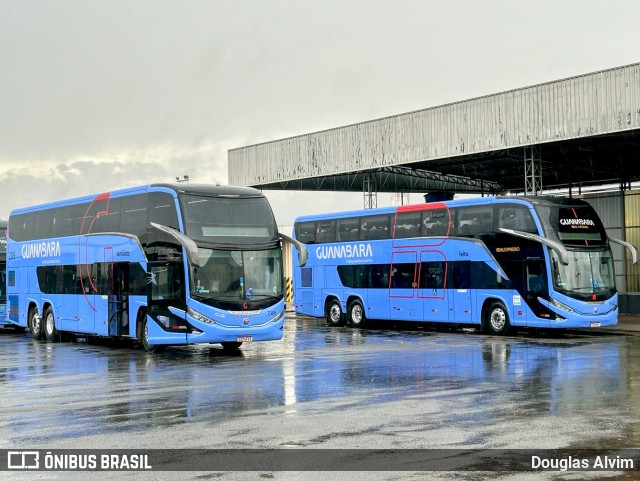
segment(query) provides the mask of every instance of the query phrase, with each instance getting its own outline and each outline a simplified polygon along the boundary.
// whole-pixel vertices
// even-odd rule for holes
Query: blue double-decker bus
[[[616,325],[618,310],[613,258],[609,242],[620,243],[630,250],[635,264],[637,258],[636,249],[626,242],[608,237],[598,216],[589,204],[580,200],[551,197],[486,197],[300,217],[295,220],[294,237],[308,246],[308,263],[304,266],[294,264],[294,302],[297,313],[326,318],[332,326],[346,322],[353,327],[362,327],[369,319],[481,325],[489,333],[504,334],[516,326],[543,328],[585,328]]]
[[[244,342],[282,339],[284,315],[283,274],[281,238],[268,201],[259,191],[250,188],[189,184],[155,184],[14,210],[9,217],[7,252],[8,323],[30,329],[34,339],[58,340],[72,334],[137,339],[146,350],[157,351],[167,346],[196,343],[221,343],[224,348],[236,349]]]

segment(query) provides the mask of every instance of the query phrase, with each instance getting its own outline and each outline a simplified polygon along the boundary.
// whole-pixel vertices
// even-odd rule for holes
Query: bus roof
[[[133,187],[84,196],[64,199],[48,203],[14,209],[10,215],[36,211],[67,205],[90,202],[99,196],[107,194],[114,198],[146,193],[153,191],[171,190],[177,193],[181,193],[199,195],[245,197],[265,197],[259,190],[253,188],[236,186],[189,183],[155,183],[146,185]]]
[[[466,206],[491,204],[495,202],[507,202],[518,203],[527,205],[568,206],[580,206],[589,205],[583,200],[563,197],[547,196],[489,196],[485,197],[478,197],[463,199],[458,199],[447,201],[441,201],[430,203],[436,205],[445,205],[450,208]],[[410,206],[392,206],[378,208],[316,214],[300,216],[295,219],[295,223],[308,221],[339,218],[346,218],[358,216],[368,216],[388,214],[394,214],[396,211],[405,209],[410,210]],[[428,205],[423,203],[413,205],[415,206]]]

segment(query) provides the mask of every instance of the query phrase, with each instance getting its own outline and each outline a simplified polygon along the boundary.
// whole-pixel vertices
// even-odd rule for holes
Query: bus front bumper
[[[556,313],[559,318],[554,320],[549,320],[550,327],[555,328],[598,328],[602,327],[615,326],[618,320],[618,310],[617,303],[613,302],[613,306],[608,306],[603,303],[597,305],[593,305],[593,312],[587,312],[567,311],[559,308],[547,301],[540,300],[547,308]],[[601,311],[608,308],[609,310],[605,312]]]
[[[244,342],[278,340],[283,338],[284,315],[278,321],[259,326],[237,327],[232,328],[219,325],[201,322],[187,315],[187,321],[199,331],[191,332],[169,332],[163,329],[152,319],[148,317],[148,339],[150,344],[157,345],[176,345],[229,342]]]

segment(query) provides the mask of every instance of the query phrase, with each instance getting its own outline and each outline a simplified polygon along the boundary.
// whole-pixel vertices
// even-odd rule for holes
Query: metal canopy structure
[[[558,189],[617,184],[623,186],[627,183],[640,180],[640,129],[618,133],[535,145],[540,165],[540,173],[543,189]],[[437,159],[428,163],[429,168],[457,175],[466,175],[497,180],[501,187],[499,191],[509,191],[513,193],[524,193],[527,186],[527,175],[525,161],[530,154],[525,147],[462,156],[455,159]]]
[[[253,186],[262,189],[335,191],[420,192],[441,191],[487,193],[539,193],[541,189],[576,188],[614,183],[624,188],[640,178],[640,64],[625,66],[478,98],[337,128],[230,150],[228,154],[229,184]]]
[[[389,166],[380,168],[312,178],[287,180],[260,186],[264,189],[295,190],[314,190],[356,192],[361,191],[366,183],[373,181],[380,192],[426,192],[431,190],[465,192],[495,192],[501,190],[501,185],[496,182],[477,179],[462,175],[457,175],[434,172],[402,166]]]

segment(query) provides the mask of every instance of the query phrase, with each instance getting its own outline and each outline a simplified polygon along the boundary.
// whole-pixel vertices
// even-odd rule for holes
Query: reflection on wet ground
[[[270,447],[484,448],[635,447],[640,445],[638,398],[640,394],[640,338],[632,336],[543,333],[496,338],[460,328],[447,333],[431,329],[370,329],[328,328],[322,321],[289,317],[282,342],[244,344],[239,352],[231,354],[214,345],[173,348],[162,354],[147,354],[131,346],[85,342],[56,344],[34,343],[28,334],[0,333],[0,436],[5,446],[50,447]]]

